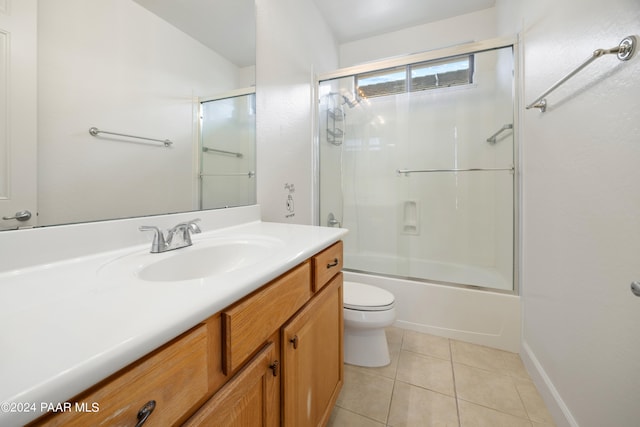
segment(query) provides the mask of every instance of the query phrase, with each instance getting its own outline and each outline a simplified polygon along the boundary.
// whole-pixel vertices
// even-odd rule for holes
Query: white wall
[[[207,96],[237,88],[238,70],[234,65],[130,0],[91,1],[81,0],[39,1],[39,109],[38,113],[39,155],[39,219],[40,225],[191,210],[196,200],[196,185],[194,144],[197,127],[197,96]],[[169,149],[162,147],[89,136],[88,129],[93,126],[109,131],[172,140],[175,144]]]
[[[600,427],[605,426],[628,427],[637,426],[640,419],[640,370],[637,366],[640,359],[640,299],[630,294],[629,283],[640,278],[640,201],[638,186],[640,179],[640,54],[624,64],[611,55],[600,58],[548,97],[549,107],[546,113],[522,109],[522,242],[523,358],[552,410],[558,426]],[[530,102],[559,79],[579,65],[596,49],[616,46],[627,35],[640,33],[640,3],[636,0],[587,1],[581,0],[521,2],[498,0],[500,30],[507,32],[522,31],[524,62],[523,103]]]
[[[411,27],[401,30],[340,45],[340,68],[397,56],[418,53],[469,42],[485,40],[496,36],[496,13],[494,8],[491,8],[427,24]]]
[[[256,0],[257,28],[257,100],[258,202],[262,208],[263,220],[270,221],[302,223],[312,224],[313,212],[313,141],[315,137],[312,118],[315,113],[313,92],[315,84],[315,73],[337,69],[337,48],[334,40],[318,10],[310,0]],[[287,210],[288,195],[294,201]]]

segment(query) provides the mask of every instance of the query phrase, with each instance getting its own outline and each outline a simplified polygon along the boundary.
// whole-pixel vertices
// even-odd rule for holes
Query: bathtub
[[[378,269],[385,262],[392,262],[387,259],[360,259],[361,255],[350,256],[345,254],[346,265],[344,272],[344,281],[355,281],[380,287],[394,293],[396,301],[397,320],[394,325],[400,328],[422,332],[487,346],[517,353],[520,349],[521,315],[520,299],[517,295],[435,283],[390,277],[361,272],[371,268],[363,268],[375,261]],[[496,271],[465,268],[455,273],[460,280],[452,280],[452,276],[446,276],[450,282],[469,283],[468,278],[478,286],[489,283],[507,286],[505,282]],[[433,273],[450,273],[451,265],[427,266],[423,265],[419,268],[429,267],[432,280],[441,280],[444,276],[439,277]],[[479,274],[476,278],[471,277],[473,273]]]
[[[474,266],[461,264],[392,256],[375,253],[364,253],[350,254],[345,251],[345,267],[351,270],[365,272],[383,272],[389,275],[403,277],[427,278],[434,283],[445,282],[494,289],[500,291],[512,291],[511,280],[506,278],[504,274],[495,268]]]

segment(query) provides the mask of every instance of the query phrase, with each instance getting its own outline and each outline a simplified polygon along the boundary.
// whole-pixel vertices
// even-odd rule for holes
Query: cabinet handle
[[[337,266],[339,263],[339,262],[338,258],[334,258],[333,262],[327,264],[327,269]]]
[[[276,378],[279,365],[279,361],[277,360],[275,360],[269,367],[272,371],[273,372],[273,376]]]
[[[296,349],[297,349],[299,340],[297,335],[295,335],[288,341],[291,342],[293,344],[293,348]]]
[[[145,404],[139,411],[137,415],[138,422],[135,427],[140,427],[144,424],[155,408],[156,404],[155,400],[151,400]]]

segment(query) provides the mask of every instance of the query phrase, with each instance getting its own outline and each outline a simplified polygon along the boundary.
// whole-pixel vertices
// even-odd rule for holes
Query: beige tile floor
[[[454,340],[397,328],[388,328],[387,333],[391,356],[391,365],[380,368],[367,368],[345,365],[345,378],[344,385],[328,425],[332,427],[433,426],[452,427],[548,427],[555,426],[543,401],[527,373],[518,354]]]

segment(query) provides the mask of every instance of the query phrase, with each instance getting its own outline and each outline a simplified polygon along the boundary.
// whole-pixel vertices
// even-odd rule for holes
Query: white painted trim
[[[551,380],[527,343],[523,341],[520,356],[527,370],[543,399],[557,427],[579,427],[579,425],[564,402]]]

